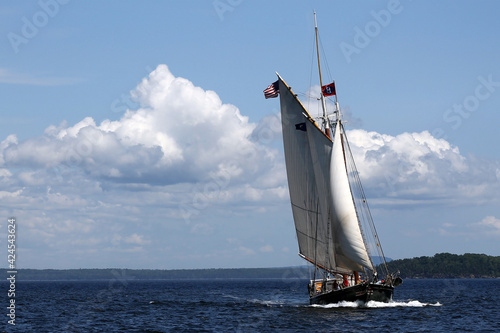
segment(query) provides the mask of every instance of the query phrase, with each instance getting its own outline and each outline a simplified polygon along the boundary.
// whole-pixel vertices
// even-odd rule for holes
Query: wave
[[[384,302],[370,301],[366,303],[359,301],[352,302],[344,301],[337,303],[328,304],[324,305],[310,305],[310,307],[321,308],[374,308],[384,308],[407,307],[417,307],[438,306],[442,306],[442,304],[438,302],[434,303],[423,303],[417,300],[410,300],[405,302],[397,301],[393,301],[386,303]]]
[[[246,302],[261,305],[267,306],[269,307],[278,306],[280,307],[285,305],[286,304],[282,301],[278,300],[273,300],[255,299],[249,299],[231,295],[224,294],[223,297],[228,298],[229,298],[235,301]]]
[[[271,300],[251,299],[247,300],[251,303],[263,305],[270,307],[276,306],[281,307],[285,305],[285,304],[283,301]]]

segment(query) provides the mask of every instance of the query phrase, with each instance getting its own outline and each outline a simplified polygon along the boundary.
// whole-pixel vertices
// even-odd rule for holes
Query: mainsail
[[[292,209],[299,247],[299,254],[308,261],[330,272],[349,273],[366,269],[374,270],[365,244],[356,211],[349,183],[345,154],[346,154],[342,124],[338,118],[333,140],[321,129],[282,78],[278,75],[284,148],[288,182]]]

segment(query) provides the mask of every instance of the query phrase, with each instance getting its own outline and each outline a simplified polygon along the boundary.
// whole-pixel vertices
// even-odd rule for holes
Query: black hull
[[[310,296],[310,304],[316,304],[323,305],[333,303],[338,303],[344,301],[352,302],[359,301],[365,302],[371,301],[386,302],[390,302],[392,299],[394,287],[387,285],[368,283],[364,283],[349,287],[339,290],[335,290],[317,294]]]

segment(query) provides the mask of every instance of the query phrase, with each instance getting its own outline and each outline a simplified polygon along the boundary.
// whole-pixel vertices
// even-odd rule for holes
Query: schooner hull
[[[315,295],[310,297],[310,304],[327,305],[325,304],[338,303],[344,301],[350,302],[361,301],[365,303],[372,301],[384,302],[386,303],[392,300],[394,287],[380,284],[364,283],[339,290],[331,291]]]

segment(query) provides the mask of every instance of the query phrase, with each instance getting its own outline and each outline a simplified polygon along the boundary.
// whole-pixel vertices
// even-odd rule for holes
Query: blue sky
[[[500,6],[496,1],[373,1],[360,3],[305,1],[114,1],[98,2],[44,0],[2,3],[0,11],[0,216],[18,219],[18,267],[45,268],[114,267],[147,268],[262,267],[300,264],[289,203],[278,115],[279,101],[263,99],[262,90],[280,74],[314,113],[318,104],[306,97],[319,91],[314,51],[313,9],[317,11],[325,82],[335,78],[339,100],[345,114],[352,146],[386,255],[395,259],[445,252],[499,255],[500,225],[500,131],[500,51],[498,14]]]

